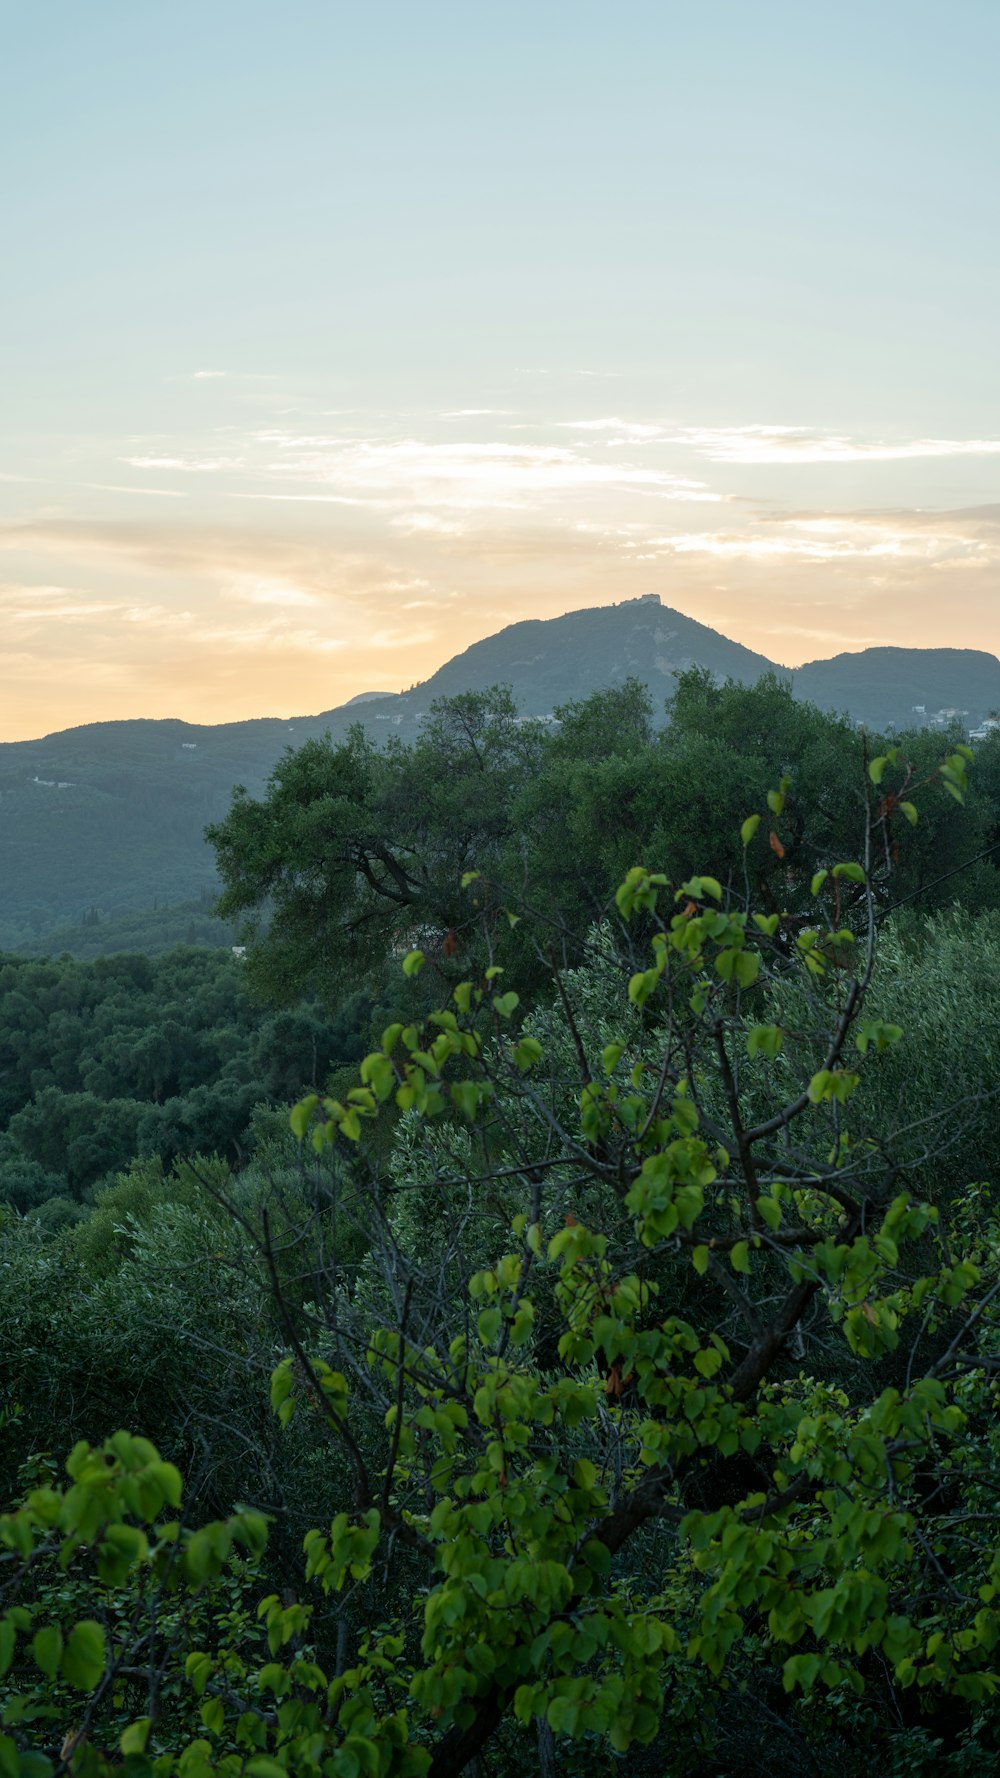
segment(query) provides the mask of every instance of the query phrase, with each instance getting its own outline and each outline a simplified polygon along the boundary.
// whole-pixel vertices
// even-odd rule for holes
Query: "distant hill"
[[[960,711],[971,728],[993,708],[1000,710],[1000,659],[979,650],[945,648],[920,650],[895,647],[873,647],[863,651],[808,663],[793,672],[793,688],[796,696],[825,708],[847,711],[856,719],[870,725],[908,727],[921,723],[920,705],[928,717],[943,708]]]
[[[646,683],[661,711],[678,672],[694,664],[748,684],[771,670],[792,680],[796,695],[882,728],[916,723],[912,705],[967,709],[969,728],[1000,703],[1000,660],[979,651],[876,649],[807,664],[794,673],[650,597],[512,625],[447,661],[429,680],[401,694],[371,692],[319,715],[200,726],[174,720],[95,723],[25,742],[0,744],[0,942],[38,940],[56,927],[74,926],[99,909],[102,919],[200,899],[215,887],[214,859],[202,836],[205,825],[225,813],[236,782],[258,793],[283,750],[327,731],[339,739],[357,722],[378,740],[392,734],[412,739],[434,698],[508,682],[526,716],[549,716],[557,706],[635,676]]]

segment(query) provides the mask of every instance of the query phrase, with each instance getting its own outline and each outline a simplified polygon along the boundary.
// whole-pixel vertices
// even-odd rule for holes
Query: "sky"
[[[9,10],[0,62],[0,740],[111,718],[176,715],[197,722],[324,711],[363,691],[405,689],[475,640],[511,622],[651,594],[786,665],[875,644],[1000,648],[1000,201],[1000,4],[992,0],[285,0],[38,0]]]

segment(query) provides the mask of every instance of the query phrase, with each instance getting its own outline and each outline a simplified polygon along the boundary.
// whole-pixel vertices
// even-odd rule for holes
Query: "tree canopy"
[[[752,864],[755,891],[774,908],[783,907],[798,879],[850,852],[857,831],[866,758],[885,755],[891,744],[796,701],[778,678],[720,686],[697,668],[679,677],[666,728],[655,725],[647,690],[635,681],[560,709],[557,724],[521,721],[503,688],[438,701],[416,743],[376,749],[359,727],[342,743],[314,739],[279,762],[262,799],[239,793],[227,818],[209,829],[224,886],[220,909],[225,918],[247,920],[250,978],[271,999],[292,1000],[308,986],[334,1000],[349,988],[380,980],[387,959],[419,942],[467,967],[466,947],[482,943],[481,911],[460,893],[461,876],[475,867],[493,915],[488,941],[499,959],[517,968],[523,992],[546,977],[536,966],[538,939],[510,928],[505,913],[526,902],[562,955],[574,957],[613,884],[640,858],[653,860],[676,880],[701,869],[728,883],[743,880],[739,827],[747,808],[760,807],[777,777],[791,776],[780,851],[764,846]],[[873,890],[880,908],[917,892],[925,909],[955,898],[974,908],[1000,905],[1000,877],[988,858],[936,893],[943,860],[965,864],[996,839],[1000,814],[988,773],[986,787],[963,802],[941,798],[899,850],[873,861]],[[900,741],[916,784],[935,769],[941,739],[921,732]]]
[[[993,1483],[1000,1288],[995,1189],[951,1166],[949,1136],[961,1119],[960,1165],[989,1156],[995,1086],[973,1070],[974,1022],[962,1027],[962,1079],[947,1078],[947,998],[991,958],[996,926],[949,914],[923,999],[918,982],[930,941],[915,923],[885,921],[923,866],[905,863],[927,829],[959,848],[977,837],[962,746],[933,761],[829,727],[819,739],[815,783],[783,747],[766,775],[765,685],[758,737],[750,704],[728,784],[725,693],[718,713],[720,805],[747,792],[727,834],[706,803],[706,864],[690,867],[699,822],[627,807],[627,762],[657,747],[633,692],[569,713],[558,735],[522,731],[494,700],[464,732],[452,714],[426,746],[476,783],[487,731],[515,781],[471,809],[465,835],[442,787],[417,823],[410,751],[383,765],[357,754],[359,814],[330,803],[313,825],[306,785],[293,822],[277,782],[269,806],[234,810],[232,870],[248,858],[247,907],[266,878],[275,906],[259,980],[321,915],[346,960],[371,895],[383,923],[381,963],[400,983],[356,1073],[307,1095],[239,1178],[194,1163],[164,1202],[139,1179],[90,1244],[69,1230],[91,1294],[156,1249],[169,1292],[217,1252],[233,1284],[229,1368],[267,1352],[276,1454],[246,1469],[254,1492],[185,1511],[179,1467],[141,1436],[83,1432],[63,1479],[44,1468],[0,1526],[0,1759],[29,1778],[62,1765],[184,1775],[456,1775],[482,1759],[491,1771],[609,1769],[624,1751],[640,1773],[824,1771],[996,1769],[1000,1537]],[[546,877],[544,850],[599,793],[647,838],[611,896],[592,904],[594,861]],[[518,884],[504,798],[531,800],[543,773],[569,773],[574,745],[582,790],[527,833]],[[365,823],[405,783],[397,864],[416,899],[396,904]],[[708,747],[715,688],[691,680],[671,764],[687,759],[696,797],[699,721]],[[7,1246],[26,1278],[45,1245],[20,1223]],[[598,783],[612,731],[620,735],[621,795]],[[294,1547],[288,1534],[318,1482],[325,1501]],[[189,1332],[209,1356],[225,1347],[224,1318]],[[315,945],[315,974],[330,985],[338,970]],[[215,1452],[206,1417],[189,1448]],[[259,875],[252,836],[274,847]],[[348,813],[367,868],[348,852]],[[296,1501],[265,1493],[282,1474]],[[826,794],[841,761],[844,799]]]

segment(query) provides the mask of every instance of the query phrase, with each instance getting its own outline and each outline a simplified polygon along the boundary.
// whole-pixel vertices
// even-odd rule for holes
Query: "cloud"
[[[173,457],[136,456],[120,459],[131,467],[164,469],[190,473],[213,473],[244,468],[246,460],[242,457],[189,458]]]
[[[222,370],[212,369],[198,369],[193,374],[193,380],[222,379],[226,378],[228,373]]]
[[[615,416],[581,420],[557,422],[559,429],[580,432],[605,432],[614,433],[635,441],[649,441],[668,437],[661,424],[655,423],[628,421]]]
[[[442,507],[492,509],[514,508],[600,490],[640,492],[672,500],[714,502],[723,498],[701,481],[668,473],[657,467],[633,463],[597,461],[582,452],[557,445],[523,444],[494,441],[431,442],[417,438],[354,441],[316,440],[272,433],[269,437],[282,454],[267,466],[265,474],[294,480],[320,482],[380,501]]]
[[[681,533],[627,540],[624,547],[653,556],[662,554],[674,556],[701,555],[752,561],[792,559],[820,564],[848,560],[908,559],[927,563],[972,561],[977,564],[1000,560],[1000,546],[976,537],[966,525],[949,523],[949,515],[939,514],[934,529],[920,522],[923,515],[896,515],[893,519],[874,514],[779,517],[768,514],[752,530]]]
[[[1000,439],[974,439],[964,440],[925,438],[896,442],[858,440],[805,427],[752,425],[739,427],[691,427],[670,433],[668,442],[689,447],[712,462],[748,465],[796,465],[899,461],[1000,454]]]
[[[399,514],[389,520],[389,524],[395,530],[407,536],[425,536],[458,537],[464,535],[464,527],[453,520],[444,518],[437,514],[421,512]]]
[[[317,594],[291,582],[238,574],[225,590],[224,596],[239,603],[267,607],[284,608],[316,606],[322,602]]]
[[[148,495],[178,499],[184,499],[188,496],[182,491],[170,489],[154,488],[146,486],[133,486],[92,482],[84,482],[75,485],[97,491],[120,493],[131,495]]]
[[[736,465],[799,465],[905,461],[1000,455],[1000,439],[954,439],[927,437],[897,441],[855,439],[846,435],[800,426],[751,425],[724,427],[671,427],[661,422],[629,420],[615,415],[554,423],[559,430],[609,435],[607,443],[667,444],[692,450],[699,456],[713,462]]]
[[[285,492],[277,493],[256,490],[252,492],[227,491],[225,498],[244,501],[262,501],[327,505],[347,507],[371,507],[374,503],[358,498],[332,494],[292,493]]]

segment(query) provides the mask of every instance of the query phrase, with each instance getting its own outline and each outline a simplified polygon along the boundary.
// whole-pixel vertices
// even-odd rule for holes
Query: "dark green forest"
[[[526,720],[503,687],[437,699],[411,739],[310,735],[207,830],[222,887],[215,912],[195,901],[173,946],[102,929],[95,919],[56,955],[0,954],[0,1774],[363,1778],[733,1774],[992,1774],[1000,1758],[1000,1204],[1000,738],[970,753],[959,732],[876,735],[796,700],[776,676],[747,687],[695,669],[679,677],[665,723],[638,679],[560,707],[555,721]]]

